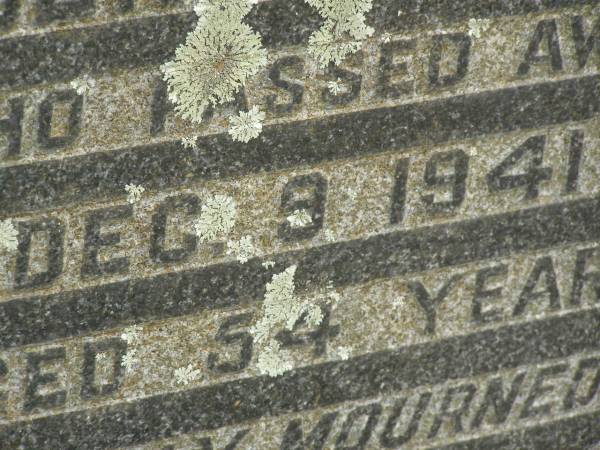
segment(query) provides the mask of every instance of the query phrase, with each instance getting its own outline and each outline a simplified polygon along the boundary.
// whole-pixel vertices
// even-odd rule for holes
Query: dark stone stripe
[[[0,59],[2,66],[0,73],[0,89],[32,86],[42,83],[66,81],[75,78],[80,74],[96,72],[104,73],[114,69],[128,69],[153,64],[159,64],[169,59],[178,45],[185,41],[186,34],[193,29],[195,14],[171,14],[109,24],[6,39],[0,41]]]
[[[453,140],[477,137],[495,133],[529,129],[592,118],[600,112],[600,75],[556,81],[419,103],[356,112],[319,119],[266,127],[260,137],[247,143],[233,142],[227,133],[202,137],[198,141],[199,150],[185,149],[179,141],[141,146],[109,152],[94,153],[65,159],[0,168],[0,217],[23,211],[33,211],[88,200],[95,200],[125,196],[124,186],[130,183],[141,184],[150,189],[159,190],[188,184],[195,181],[270,171],[340,159],[363,156],[393,149],[401,150],[420,145],[445,143]]]
[[[344,242],[252,260],[244,264],[230,262],[182,272],[164,274],[145,279],[130,280],[44,296],[17,299],[0,303],[0,349],[70,337],[124,325],[162,318],[182,316],[212,309],[230,307],[262,298],[265,285],[273,274],[297,263],[296,282],[299,289],[331,282],[336,286],[344,286],[411,273],[469,263],[491,258],[506,257],[518,252],[539,250],[557,245],[600,240],[600,197],[540,207],[461,222],[428,227],[410,231],[399,231],[367,238]],[[273,270],[265,270],[260,263],[273,259],[277,264]]]
[[[438,447],[434,447],[438,450],[500,450],[504,449],[551,450],[595,450],[594,444],[600,444],[600,411],[595,411],[568,418],[508,432]]]
[[[78,449],[103,449],[137,444],[178,434],[214,429],[262,417],[309,410],[346,401],[363,399],[414,388],[422,385],[443,383],[449,380],[472,377],[514,367],[537,364],[549,359],[563,358],[586,351],[597,350],[600,344],[600,310],[576,311],[561,317],[554,317],[414,346],[364,355],[347,361],[332,362],[295,370],[277,378],[257,377],[167,394],[106,407],[63,414],[0,426],[0,441],[4,448],[35,449],[43,448]]]
[[[103,72],[119,68],[124,69],[162,63],[171,57],[176,47],[185,41],[186,34],[193,28],[196,18],[193,13],[181,13],[131,20],[122,22],[31,36],[10,38],[0,41],[0,61],[4,62],[0,75],[0,88],[35,85],[40,83],[69,80],[84,72]],[[504,15],[512,15],[597,4],[599,0],[543,0],[539,2],[516,0],[428,0],[422,1],[376,0],[368,21],[379,31],[411,31],[420,26]],[[246,19],[263,37],[263,42],[269,47],[304,44],[312,32],[318,28],[320,19],[316,12],[302,0],[273,0],[256,6]],[[400,7],[406,13],[398,17],[397,11]]]

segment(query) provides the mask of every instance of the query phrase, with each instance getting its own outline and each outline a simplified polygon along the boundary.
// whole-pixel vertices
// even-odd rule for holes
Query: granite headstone
[[[245,21],[261,34],[269,64],[229,104],[210,110],[200,128],[176,116],[159,67],[170,58],[197,21],[190,5],[178,0],[4,0],[0,2],[0,219],[11,219],[18,230],[18,249],[0,253],[0,449],[42,450],[83,449],[295,449],[600,449],[600,1],[592,0],[375,0],[367,19],[375,31],[359,51],[340,65],[319,70],[307,51],[307,42],[322,20],[304,0],[266,0],[255,5]],[[316,328],[301,322],[278,338],[294,360],[294,368],[277,377],[259,374],[250,328],[259,316],[267,282],[291,265],[296,265],[295,286],[304,295],[333,289],[341,299]],[[227,253],[227,239],[201,243],[192,228],[206,199],[220,193],[234,198],[238,216],[230,239],[251,235],[259,251],[245,263]],[[255,104],[268,114],[261,136],[247,143],[235,142],[227,132],[227,116]],[[306,226],[291,227],[286,218],[300,208],[313,219]],[[146,188],[139,202],[128,203],[126,184]],[[174,374],[181,367],[193,370],[193,380],[183,383]],[[327,83],[340,80],[345,89],[333,95]],[[199,135],[193,148],[181,142],[188,135]],[[89,87],[82,93],[71,82],[85,79]]]

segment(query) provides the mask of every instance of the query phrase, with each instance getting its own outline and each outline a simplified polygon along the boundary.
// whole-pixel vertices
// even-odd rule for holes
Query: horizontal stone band
[[[0,61],[4,61],[0,76],[0,89],[28,86],[44,83],[70,80],[83,73],[94,72],[106,72],[113,69],[129,69],[140,66],[161,64],[171,57],[177,45],[185,41],[185,36],[193,27],[197,19],[193,13],[180,13],[127,20],[116,23],[0,40]],[[462,0],[459,5],[453,0],[424,1],[376,0],[367,21],[379,31],[409,31],[429,23],[451,22],[479,18],[507,15],[516,15],[576,6],[595,5],[599,0],[545,0],[538,2],[525,2],[521,0]],[[304,44],[320,23],[319,15],[302,0],[274,0],[257,4],[245,20],[262,35],[263,43],[269,47],[277,47]],[[404,12],[399,18],[398,11]]]
[[[230,262],[181,272],[158,275],[152,278],[122,281],[79,290],[12,300],[0,304],[0,349],[54,340],[151,320],[197,313],[206,310],[228,307],[260,299],[273,272],[281,271],[292,264],[298,264],[295,280],[299,289],[332,283],[336,288],[374,280],[506,256],[525,251],[534,251],[559,245],[600,240],[600,198],[590,198],[413,230],[392,232],[368,238],[330,244],[305,250],[252,259],[246,263]],[[265,269],[261,263],[272,259],[276,264],[272,270]]]
[[[40,441],[50,448],[69,448],[74,442],[78,448],[104,449],[137,444],[179,434],[214,429],[262,417],[309,410],[352,400],[364,399],[429,384],[433,384],[541,362],[598,349],[600,345],[600,310],[596,308],[550,318],[503,327],[439,341],[369,354],[344,361],[333,362],[297,369],[277,378],[261,377],[242,379],[211,386],[164,394],[110,406],[62,414],[9,424],[0,427],[0,441],[4,447],[37,450]],[[485,438],[496,444],[507,442],[546,442],[542,438],[518,432],[505,438]],[[567,419],[574,433],[589,422],[584,419]],[[459,445],[450,448],[503,448],[499,447]],[[518,448],[548,449],[537,445]],[[560,436],[567,432],[561,427]],[[598,418],[597,412],[589,418]]]
[[[0,168],[0,216],[9,216],[19,212],[41,210],[84,201],[98,201],[111,198],[125,198],[124,185],[129,184],[143,185],[148,189],[161,190],[185,185],[200,180],[235,177],[255,173],[368,155],[393,150],[398,152],[419,145],[438,144],[497,133],[531,129],[592,118],[600,114],[600,75],[565,80],[504,89],[425,102],[361,111],[312,120],[268,126],[258,138],[246,143],[234,142],[228,134],[199,137],[196,149],[187,149],[178,141],[146,145],[50,161]]]

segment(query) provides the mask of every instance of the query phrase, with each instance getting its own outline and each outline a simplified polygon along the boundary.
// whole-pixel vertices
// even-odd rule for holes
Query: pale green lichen
[[[284,373],[293,369],[293,363],[288,353],[282,350],[278,341],[272,341],[263,348],[258,357],[258,366],[261,373],[272,377],[276,377],[281,375]]]
[[[348,360],[350,357],[352,352],[350,347],[345,347],[341,346],[339,347],[338,347],[336,352],[337,356],[338,357],[343,360]]]
[[[335,234],[332,230],[328,229],[327,228],[324,232],[324,237],[325,241],[330,242],[335,242],[336,240],[336,238]]]
[[[344,88],[344,87],[340,79],[338,78],[337,80],[333,80],[328,82],[327,85],[329,92],[333,95],[337,95],[342,92],[343,92]]]
[[[291,215],[289,215],[286,219],[290,224],[292,228],[298,228],[305,227],[313,222],[311,215],[304,209],[299,210],[295,210]]]
[[[137,356],[137,350],[133,348],[132,349],[128,349],[126,354],[124,354],[121,360],[121,365],[125,368],[127,372],[132,372],[135,367],[136,367],[138,363]]]
[[[265,295],[263,303],[263,316],[253,328],[252,332],[255,342],[262,343],[271,337],[274,330],[282,326],[291,329],[299,317],[299,307],[298,302],[294,294],[295,287],[294,280],[295,272],[298,267],[294,265],[287,268],[284,272],[273,275],[271,282],[267,283]]]
[[[7,219],[0,222],[0,248],[11,252],[16,250],[18,246],[18,241],[17,237],[18,233],[16,229],[13,224],[11,219]]]
[[[320,325],[324,316],[319,303],[323,302],[327,304],[338,303],[340,296],[330,288],[325,295],[312,295],[304,299],[295,295],[295,286],[294,279],[297,268],[294,264],[281,273],[273,275],[271,282],[267,283],[263,305],[263,313],[261,318],[250,330],[259,355],[257,366],[260,373],[275,376],[291,369],[291,360],[288,353],[281,349],[279,343],[276,339],[276,334],[283,329],[291,331],[303,314],[308,327],[316,327]]]
[[[262,131],[263,122],[265,118],[265,113],[260,111],[256,105],[247,112],[240,111],[238,116],[232,116],[229,120],[229,127],[228,131],[234,140],[246,143],[259,136]]]
[[[132,204],[137,202],[141,200],[142,196],[146,189],[142,186],[132,184],[128,184],[125,186],[125,190],[127,193],[127,201]]]
[[[95,88],[96,82],[93,78],[86,74],[81,77],[71,81],[70,84],[71,87],[76,90],[77,94],[82,95],[86,94],[90,92]]]
[[[198,138],[197,134],[193,136],[185,137],[181,139],[182,145],[186,148],[193,149],[196,147],[196,143]]]
[[[100,362],[103,361],[107,360],[108,356],[109,355],[105,352],[98,352],[95,357],[96,361]]]
[[[143,327],[138,325],[134,325],[124,329],[123,333],[121,335],[121,339],[127,342],[127,352],[123,356],[121,360],[121,365],[125,368],[127,372],[131,372],[137,366],[138,362],[137,348],[136,347],[139,343],[143,331]]]
[[[161,66],[168,89],[169,98],[175,105],[176,112],[183,118],[200,124],[204,112],[208,106],[232,101],[236,92],[267,63],[266,50],[262,47],[260,35],[254,32],[251,27],[241,21],[244,15],[249,11],[250,3],[246,1],[229,1],[203,0],[197,4],[195,10],[200,16],[197,26],[187,37],[185,44],[176,49],[175,58]]]
[[[201,242],[211,241],[230,232],[235,224],[236,207],[233,198],[219,194],[207,199],[206,203],[202,206],[200,218],[195,221],[193,225],[196,234],[199,238]]]
[[[366,25],[365,15],[372,7],[372,0],[304,0],[309,4],[317,9],[319,13],[324,19],[322,27],[310,36],[308,50],[317,61],[320,67],[325,68],[331,62],[338,65],[349,55],[359,50],[364,40],[373,34],[374,29]]]
[[[298,319],[301,312],[297,300],[294,295],[295,286],[294,281],[295,272],[297,267],[295,265],[287,268],[284,272],[273,275],[271,282],[267,283],[265,296],[263,304],[263,313],[262,317],[251,330],[255,344],[258,348],[258,356],[257,367],[260,373],[272,376],[278,376],[292,368],[291,360],[288,353],[282,350],[279,343],[275,338],[275,332],[284,327],[290,330]]]
[[[186,385],[200,378],[201,372],[200,370],[194,368],[191,363],[186,366],[180,367],[175,369],[173,374],[176,382],[178,384]]]
[[[321,309],[318,305],[310,303],[310,304],[305,305],[306,321],[307,325],[311,327],[315,327],[319,326],[322,322],[323,318],[323,313]]]
[[[254,244],[251,236],[245,236],[236,241],[230,240],[227,243],[227,254],[235,256],[237,260],[243,264],[247,262],[251,258],[257,255],[257,250]]]

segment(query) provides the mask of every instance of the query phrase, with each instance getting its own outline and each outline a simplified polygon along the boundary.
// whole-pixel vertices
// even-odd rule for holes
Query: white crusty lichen
[[[320,307],[315,304],[310,303],[305,305],[304,309],[306,314],[306,321],[307,325],[311,327],[315,327],[319,326],[322,322],[324,316],[322,311]]]
[[[275,266],[275,262],[273,261],[265,261],[261,264],[263,268],[267,269],[271,268]]]
[[[121,365],[125,368],[127,372],[131,372],[134,369],[138,362],[137,357],[137,350],[135,349],[128,349],[128,351],[123,356],[121,360]]]
[[[340,346],[339,348],[338,346],[336,353],[339,358],[343,360],[347,360],[350,358],[351,354],[351,348],[347,347]]]
[[[95,80],[86,74],[81,77],[71,81],[70,84],[71,87],[76,90],[77,94],[82,95],[88,93],[94,89],[96,84]]]
[[[372,7],[372,0],[304,0],[309,4],[317,9],[324,20],[322,27],[310,36],[308,50],[311,55],[316,59],[319,66],[325,68],[332,62],[338,66],[347,56],[354,53],[360,49],[364,40],[373,34],[374,29],[366,25],[365,15]]]
[[[241,20],[249,10],[252,2],[245,0],[203,0],[196,4],[195,11],[200,16],[196,28],[188,34],[185,44],[177,48],[174,59],[164,64],[161,68],[168,86],[168,94],[170,101],[174,103],[176,112],[183,118],[200,124],[204,112],[208,106],[232,101],[236,92],[267,63],[267,52],[262,46],[260,36]]]
[[[190,364],[187,365],[189,366],[185,366],[175,369],[174,374],[175,381],[179,384],[186,385],[198,379],[201,374],[200,370],[196,369]]]
[[[230,117],[229,122],[229,127],[228,131],[232,138],[234,140],[246,143],[259,136],[262,131],[263,122],[265,118],[265,113],[260,111],[257,106],[253,106],[248,112],[239,111],[239,115]]]
[[[311,215],[304,209],[296,210],[290,215],[285,219],[288,221],[292,228],[299,228],[307,226],[313,222]]]
[[[142,196],[145,191],[145,189],[143,186],[131,184],[127,184],[125,187],[125,191],[127,192],[127,201],[132,204],[137,202],[140,201]]]
[[[472,38],[476,38],[476,39],[480,38],[482,34],[488,29],[490,25],[490,21],[487,19],[479,19],[471,18],[468,23],[468,35]]]
[[[299,317],[301,313],[298,300],[294,295],[295,287],[294,278],[297,267],[298,266],[294,265],[287,268],[281,273],[273,275],[271,282],[267,283],[265,293],[263,304],[263,316],[251,330],[255,341],[260,344],[271,338],[274,330],[284,326],[288,329],[291,329]]]
[[[328,82],[327,85],[329,92],[333,95],[337,95],[342,92],[344,87],[340,79],[338,78],[337,80],[333,80]]]
[[[194,149],[196,147],[196,143],[198,138],[198,136],[197,135],[193,136],[185,137],[181,139],[182,145],[186,148]]]
[[[235,256],[237,260],[243,264],[247,262],[251,258],[257,254],[257,250],[254,244],[251,236],[245,236],[236,241],[230,240],[227,243],[227,255],[231,255]]]
[[[121,365],[125,368],[127,372],[132,372],[135,367],[138,363],[137,347],[140,341],[143,330],[143,327],[138,325],[133,325],[124,329],[121,335],[121,339],[127,342],[127,352],[122,356]]]
[[[218,194],[207,199],[206,203],[202,206],[200,218],[194,221],[194,229],[201,242],[211,241],[230,232],[235,224],[236,207],[233,198],[222,194]]]
[[[0,248],[11,252],[16,250],[18,246],[18,241],[17,237],[18,233],[11,219],[7,219],[0,222]]]
[[[323,302],[327,304],[337,303],[340,296],[329,288],[325,295],[312,295],[303,299],[295,294],[295,285],[294,278],[298,266],[292,265],[279,274],[273,275],[271,282],[267,283],[263,304],[263,312],[261,317],[255,325],[250,329],[258,355],[258,361],[257,366],[260,373],[272,376],[277,376],[292,369],[291,356],[286,351],[282,350],[276,338],[277,333],[283,329],[291,331],[303,314],[308,327],[316,327],[320,325],[323,319],[324,315],[319,303]]]
[[[334,242],[337,240],[336,237],[335,233],[330,229],[326,229],[323,234],[325,241],[330,242]]]
[[[280,343],[274,340],[267,344],[258,355],[258,366],[261,373],[272,377],[277,377],[288,371],[292,370],[293,364],[289,354],[281,349]]]
[[[258,350],[258,356],[257,367],[260,373],[274,377],[292,369],[291,359],[288,352],[282,350],[279,343],[275,338],[275,333],[283,327],[291,329],[299,317],[301,312],[298,307],[297,300],[294,295],[295,286],[294,277],[297,266],[293,265],[287,268],[284,272],[273,275],[271,282],[267,283],[265,296],[263,304],[263,314],[260,320],[250,329],[255,345]]]

